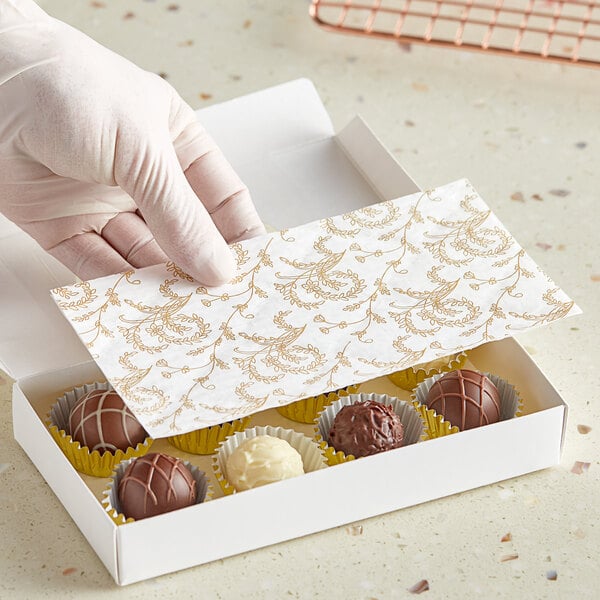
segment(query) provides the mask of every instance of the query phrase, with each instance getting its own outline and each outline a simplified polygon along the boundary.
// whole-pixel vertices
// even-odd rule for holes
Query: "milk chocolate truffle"
[[[241,491],[297,476],[304,473],[303,462],[300,453],[284,440],[270,435],[262,435],[247,439],[238,446],[229,456],[226,461],[226,468],[227,480],[237,491]]]
[[[350,405],[344,406],[337,414],[329,433],[328,441],[337,451],[341,451],[348,455],[352,455],[358,458],[397,448],[402,446],[404,433],[403,426],[399,416],[395,414],[391,406],[372,400],[368,400],[363,402],[357,401]]]
[[[92,452],[96,450],[102,454],[107,451],[113,453],[118,449],[126,452],[129,447],[134,448],[146,439],[147,433],[124,403],[120,396],[116,392],[109,390],[92,390],[81,398],[73,407],[70,413],[69,420],[70,434],[72,438],[88,448]]]
[[[462,369],[445,374],[432,385],[425,400],[427,406],[443,416],[445,420],[463,430],[498,422],[500,415],[500,395],[494,383],[486,376],[478,372],[466,369]]]
[[[118,489],[118,495],[121,511],[126,518],[141,519],[172,511],[195,504],[197,497],[196,483],[192,474],[182,461],[174,457],[159,453],[150,453],[141,457],[133,459],[124,472],[119,482]]]

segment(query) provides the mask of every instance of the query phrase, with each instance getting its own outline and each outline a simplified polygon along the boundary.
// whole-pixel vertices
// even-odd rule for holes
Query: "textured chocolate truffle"
[[[239,492],[300,475],[304,473],[303,462],[300,453],[285,440],[270,435],[262,435],[244,440],[231,454],[226,461],[227,480]]]
[[[345,406],[339,411],[335,418],[328,437],[329,444],[339,451],[357,458],[374,454],[402,446],[404,433],[402,424],[399,416],[395,414],[391,406],[372,400],[362,402],[358,401],[353,404]]]
[[[197,496],[196,483],[191,472],[179,459],[160,453],[150,453],[132,460],[124,472],[119,482],[118,489],[118,495],[121,511],[126,517],[138,520],[186,507],[195,504]]]
[[[461,430],[477,427],[499,421],[500,411],[500,396],[497,388],[489,378],[479,372],[463,369],[445,374],[432,385],[425,400],[425,404]]]
[[[108,390],[93,390],[81,398],[73,407],[70,413],[69,420],[70,434],[72,438],[88,448],[91,452],[96,450],[101,453],[108,452],[114,453],[118,448],[124,452],[130,447],[134,448],[147,437],[147,433],[124,403],[120,396],[116,392]]]

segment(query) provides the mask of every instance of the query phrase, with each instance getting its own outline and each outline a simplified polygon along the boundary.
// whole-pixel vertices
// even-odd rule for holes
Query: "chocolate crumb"
[[[418,582],[408,589],[409,592],[415,594],[422,594],[420,593],[430,590],[429,586],[428,581],[424,579]]]
[[[363,526],[361,525],[350,525],[346,527],[346,531],[348,534],[353,536],[362,535],[363,531]]]
[[[502,537],[500,541],[503,542],[507,542],[512,541],[512,535],[509,531],[509,533],[507,533],[503,536]]]
[[[63,570],[62,574],[63,576],[67,576],[77,572],[77,569],[73,567],[71,567]]]
[[[429,87],[427,84],[420,82],[412,82],[412,87],[415,91],[420,92],[427,92],[429,91]]]
[[[518,559],[519,555],[516,553],[511,554],[504,555],[500,558],[500,562],[506,562]]]
[[[579,433],[584,435],[589,433],[590,432],[592,428],[589,426],[581,424],[577,424],[577,429]]]
[[[577,474],[579,475],[584,473],[588,470],[590,466],[590,462],[575,461],[575,462],[571,470],[572,473]]]

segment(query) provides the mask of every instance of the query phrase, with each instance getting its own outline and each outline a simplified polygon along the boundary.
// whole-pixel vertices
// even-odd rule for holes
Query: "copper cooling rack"
[[[595,67],[600,67],[600,0],[371,0],[312,0],[310,10],[312,18],[323,28],[334,31],[395,40],[401,43],[426,43],[439,46],[549,60]]]

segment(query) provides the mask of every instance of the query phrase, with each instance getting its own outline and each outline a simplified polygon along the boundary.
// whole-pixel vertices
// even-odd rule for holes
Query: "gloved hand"
[[[30,0],[0,0],[0,211],[38,241],[40,245],[83,279],[87,279],[171,260],[203,284],[215,286],[228,280],[234,274],[235,262],[227,244],[265,232],[248,191],[215,144],[196,119],[194,113],[167,82],[111,52],[73,28],[48,16]]]

